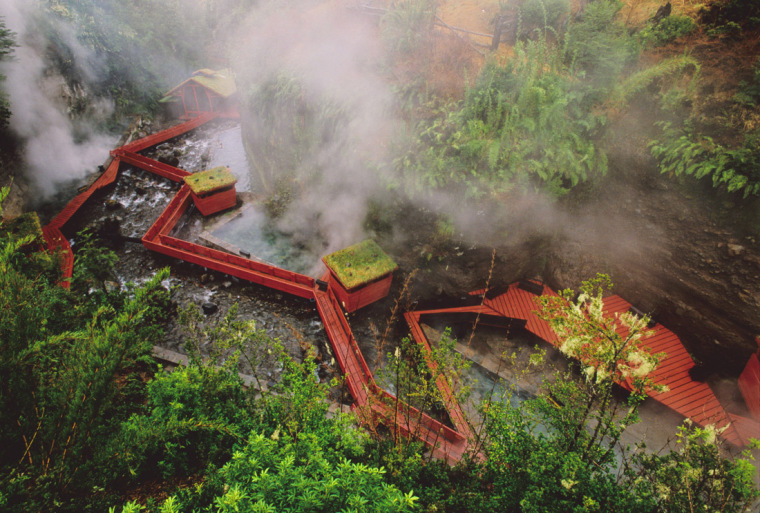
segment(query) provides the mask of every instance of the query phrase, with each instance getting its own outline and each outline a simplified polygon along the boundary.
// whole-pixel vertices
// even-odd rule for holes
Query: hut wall
[[[235,206],[237,201],[235,187],[233,186],[232,188],[216,192],[203,196],[197,196],[195,193],[191,193],[194,203],[203,216],[207,216]]]
[[[185,118],[194,118],[204,113],[216,111],[215,106],[220,102],[221,98],[204,87],[197,84],[186,84],[182,89],[182,100]]]
[[[750,358],[744,370],[740,376],[738,382],[739,387],[749,410],[756,419],[760,421],[760,359],[758,359],[758,354],[753,354]]]
[[[357,310],[387,296],[389,292],[392,280],[392,273],[389,274],[377,280],[351,290],[346,290],[331,271],[328,281],[328,285],[336,295],[344,309],[349,313]]]

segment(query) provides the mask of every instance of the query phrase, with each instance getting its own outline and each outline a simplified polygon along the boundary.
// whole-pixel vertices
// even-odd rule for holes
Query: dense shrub
[[[570,11],[570,0],[525,0],[519,8],[520,21],[518,31],[518,37],[534,37],[536,32],[543,34],[547,31],[557,31],[562,21],[568,18]]]
[[[683,15],[672,15],[665,18],[658,23],[648,25],[639,32],[639,37],[643,44],[657,47],[665,45],[674,40],[692,33],[696,28],[696,24],[691,17]]]

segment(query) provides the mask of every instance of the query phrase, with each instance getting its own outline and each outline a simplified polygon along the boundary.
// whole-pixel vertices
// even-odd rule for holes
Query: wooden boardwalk
[[[746,444],[746,440],[732,422],[732,416],[727,413],[709,386],[692,378],[689,371],[695,364],[680,340],[674,333],[658,323],[652,328],[653,336],[643,341],[641,345],[654,353],[665,353],[653,375],[655,383],[667,386],[667,392],[648,391],[648,395],[702,427],[713,425],[723,431],[720,436],[733,445],[742,446]],[[484,315],[500,315],[508,318],[524,320],[528,331],[557,347],[557,338],[547,322],[539,318],[536,312],[539,307],[535,300],[536,295],[522,288],[519,283],[513,283],[502,293],[489,296],[484,290],[476,291],[471,294],[485,294],[481,304],[443,309],[420,311],[405,315],[412,328],[412,332],[418,342],[426,340],[418,321],[422,315],[461,313],[472,313]],[[610,316],[629,311],[632,305],[621,297],[614,295],[604,299],[604,314]],[[543,288],[542,294],[557,294],[544,284],[540,284]],[[630,389],[629,383],[619,383],[625,388]],[[623,336],[625,328],[619,327]]]
[[[449,427],[419,411],[378,387],[354,337],[337,299],[330,290],[321,290],[313,278],[267,264],[172,237],[171,232],[190,204],[189,188],[184,185],[142,239],[144,245],[149,249],[296,296],[314,300],[340,368],[346,377],[346,385],[361,419],[367,422],[383,421],[396,434],[420,439],[430,447],[436,457],[456,462],[471,448],[473,433],[445,377],[438,377],[437,384],[454,429]],[[737,429],[736,424],[745,420],[727,413],[706,383],[693,380],[689,372],[694,363],[678,337],[659,323],[653,329],[655,334],[644,343],[653,352],[666,354],[654,374],[655,382],[669,387],[665,393],[649,392],[651,397],[702,426],[713,424],[724,430],[721,436],[734,445],[744,445],[744,429]],[[67,288],[73,271],[74,260],[71,246],[60,230],[94,193],[115,182],[121,162],[129,164],[179,183],[189,172],[142,156],[139,152],[185,133],[219,117],[236,117],[236,113],[207,114],[112,150],[112,160],[102,175],[86,190],[77,195],[43,230],[49,251],[61,254],[62,285]],[[500,317],[525,321],[526,330],[556,346],[558,339],[547,323],[536,315],[535,293],[555,295],[554,291],[540,283],[513,283],[503,291],[477,291],[472,294],[483,294],[482,303],[472,306],[405,313],[405,317],[415,341],[422,346],[429,366],[435,367],[429,358],[430,346],[420,325],[422,315],[464,313],[482,317],[483,322]],[[605,298],[605,314],[612,315],[630,310],[631,304],[618,296]]]
[[[417,438],[429,446],[435,456],[453,463],[460,460],[468,449],[471,431],[445,380],[439,380],[438,383],[456,430],[449,427],[410,406],[378,387],[356,341],[335,295],[329,290],[322,290],[313,278],[271,265],[176,238],[171,235],[175,226],[190,205],[191,199],[189,187],[184,184],[166,208],[142,238],[143,245],[148,249],[296,296],[314,300],[340,368],[346,377],[346,384],[360,419],[368,423],[383,422],[391,431],[403,436]],[[73,268],[73,252],[61,229],[95,192],[115,181],[121,163],[129,164],[175,182],[181,182],[188,172],[143,156],[139,152],[183,134],[219,117],[236,117],[236,113],[210,113],[117,148],[111,152],[113,159],[105,172],[85,191],[76,196],[43,230],[49,251],[61,253],[62,258],[63,286],[68,286]]]
[[[663,392],[648,391],[648,395],[702,427],[712,424],[720,430],[726,429],[720,434],[725,440],[736,446],[744,446],[745,442],[733,424],[729,415],[725,410],[712,390],[706,383],[694,380],[689,371],[696,365],[677,335],[658,322],[650,329],[655,333],[650,337],[643,340],[641,345],[654,354],[661,353],[665,355],[653,374],[653,379],[656,384],[667,386],[667,390]],[[611,316],[629,311],[633,305],[619,296],[613,295],[604,299],[604,315]],[[619,334],[625,335],[626,331],[624,327],[618,327]]]

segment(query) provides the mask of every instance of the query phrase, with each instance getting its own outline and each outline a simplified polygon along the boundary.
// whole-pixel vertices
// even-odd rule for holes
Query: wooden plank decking
[[[694,366],[694,362],[677,335],[660,324],[656,324],[650,329],[655,333],[649,338],[644,340],[642,345],[654,353],[665,353],[653,375],[655,383],[667,386],[667,390],[663,392],[648,391],[648,395],[702,427],[712,424],[723,431],[721,436],[732,445],[743,446],[746,441],[732,423],[731,418],[708,385],[693,379],[688,371]],[[538,309],[534,294],[520,288],[519,283],[513,283],[502,293],[490,298],[485,294],[481,305],[459,307],[415,312],[406,316],[410,326],[417,323],[421,315],[446,314],[453,312],[467,312],[491,315],[495,314],[510,318],[526,320],[526,330],[556,346],[557,338],[547,322],[540,319],[536,313]],[[611,316],[629,311],[632,305],[620,296],[613,295],[604,299],[604,315]],[[425,337],[418,325],[411,330],[416,339]],[[548,287],[543,284],[543,294],[557,295]],[[629,383],[619,383],[624,387],[630,389]],[[484,291],[476,291],[471,294],[483,294]],[[622,335],[625,328],[619,327]]]
[[[712,424],[719,429],[725,429],[720,436],[735,446],[744,446],[744,440],[733,425],[729,416],[710,387],[706,383],[694,380],[689,371],[694,366],[694,362],[677,335],[658,322],[651,329],[654,333],[652,337],[643,340],[641,345],[654,354],[663,353],[664,355],[652,376],[655,383],[666,386],[667,390],[663,392],[648,391],[648,395],[702,427]],[[624,313],[630,310],[632,305],[619,296],[613,295],[604,299],[604,315],[609,316]],[[625,335],[625,328],[619,327],[620,334]]]
[[[182,182],[184,177],[191,174],[186,171],[157,161],[130,151],[120,148],[110,152],[115,156],[120,158],[124,163],[129,164],[176,182]]]

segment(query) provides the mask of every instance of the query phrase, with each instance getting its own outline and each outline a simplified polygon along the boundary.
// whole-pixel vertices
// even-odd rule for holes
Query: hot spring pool
[[[207,232],[212,237],[226,243],[226,249],[236,252],[246,252],[253,258],[266,262],[291,271],[306,274],[313,268],[316,263],[310,253],[303,248],[295,246],[288,235],[276,229],[271,221],[266,215],[261,206],[255,204],[243,208],[233,217],[218,224]]]

